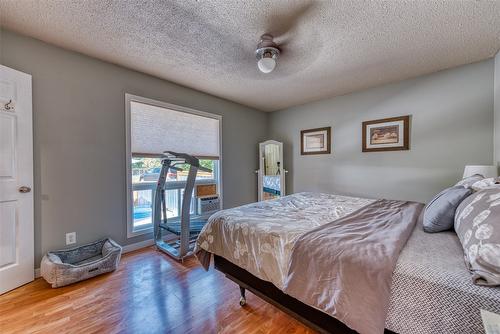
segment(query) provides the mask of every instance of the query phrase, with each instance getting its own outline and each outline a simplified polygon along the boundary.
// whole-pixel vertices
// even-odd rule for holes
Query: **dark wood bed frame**
[[[214,255],[214,262],[215,268],[225,274],[225,276],[240,286],[242,300],[241,305],[245,305],[245,290],[248,290],[268,302],[317,331],[323,333],[348,334],[356,332],[348,327],[338,320],[330,316],[325,313],[305,304],[294,298],[284,293],[271,283],[258,278],[236,265],[220,256]],[[391,331],[386,329],[385,334],[396,334]]]

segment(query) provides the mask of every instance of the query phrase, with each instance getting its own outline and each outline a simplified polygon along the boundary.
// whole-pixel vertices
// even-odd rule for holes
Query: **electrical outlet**
[[[76,232],[72,232],[70,233],[66,233],[66,245],[76,244]]]

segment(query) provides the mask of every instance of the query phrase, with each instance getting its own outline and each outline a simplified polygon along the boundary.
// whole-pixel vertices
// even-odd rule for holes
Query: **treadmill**
[[[190,211],[193,191],[198,170],[208,172],[213,172],[210,169],[200,166],[198,158],[184,153],[180,153],[169,151],[164,152],[165,157],[162,161],[162,166],[157,185],[154,198],[153,213],[154,236],[157,249],[178,260],[182,260],[187,256],[191,254],[194,246],[194,242],[207,221],[202,219],[191,220]],[[167,175],[169,170],[178,171],[183,171],[183,169],[177,166],[189,164],[189,170],[183,195],[180,220],[172,221],[168,221],[165,188]],[[176,236],[173,240],[165,241],[164,237],[168,234]]]

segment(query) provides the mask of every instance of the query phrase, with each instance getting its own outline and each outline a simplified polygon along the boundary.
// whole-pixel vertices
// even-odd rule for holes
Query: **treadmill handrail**
[[[199,162],[199,159],[194,156],[185,153],[181,153],[170,151],[166,151],[162,152],[166,155],[166,158],[171,160],[172,155],[174,158],[183,159],[185,162],[198,168],[198,170],[210,173],[212,173],[212,170],[208,168],[201,166]]]
[[[164,151],[164,154],[167,154],[167,159],[169,156],[173,156],[176,158],[180,158],[185,160],[186,162],[187,163],[196,167],[199,167],[199,159],[191,155],[184,153],[179,153],[171,151]]]

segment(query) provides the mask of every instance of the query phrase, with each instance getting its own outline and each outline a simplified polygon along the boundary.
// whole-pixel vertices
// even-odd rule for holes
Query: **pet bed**
[[[117,268],[121,256],[122,248],[118,244],[109,238],[107,238],[75,248],[48,252],[43,258],[41,264],[41,276],[54,288],[60,287],[84,280],[105,273],[113,271]]]

